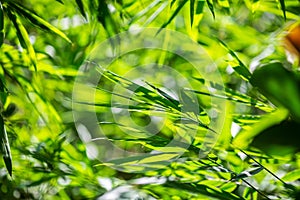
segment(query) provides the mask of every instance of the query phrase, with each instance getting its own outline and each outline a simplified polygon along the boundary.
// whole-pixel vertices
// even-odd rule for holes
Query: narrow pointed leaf
[[[81,1],[83,0],[76,0],[76,3],[81,14],[84,18],[87,18],[85,11],[83,2]]]
[[[212,4],[211,0],[206,0],[208,7],[210,10],[212,14],[214,19],[215,19],[215,15],[213,3]]]
[[[248,81],[249,81],[250,77],[251,79],[251,74],[247,67],[245,65],[238,57],[233,50],[232,50],[221,40],[218,41],[224,46],[231,56],[237,60],[238,64],[237,66],[233,66],[233,68],[235,71],[236,72],[244,79]]]
[[[154,89],[161,95],[165,98],[169,100],[173,105],[174,103],[174,106],[179,107],[179,103],[180,104],[178,100],[175,99],[169,95],[165,92],[151,84],[147,82],[146,82],[148,85]]]
[[[10,147],[5,127],[4,122],[2,115],[0,115],[0,146],[1,144],[0,150],[2,154],[4,162],[8,172],[9,172],[10,176],[12,176],[12,160],[11,156]],[[5,94],[5,87],[1,79],[0,80],[0,90],[1,94]],[[5,96],[5,98],[1,98],[1,106],[3,106],[5,104],[6,98]]]
[[[190,15],[191,27],[192,27],[194,19],[194,14],[195,4],[195,0],[190,0]]]
[[[39,16],[33,12],[29,10],[21,5],[14,3],[11,2],[9,3],[10,7],[14,9],[16,13],[23,16],[30,21],[30,22],[39,27],[43,30],[48,30],[52,32],[61,37],[70,43],[71,43],[71,40],[61,31]]]
[[[11,154],[10,147],[7,136],[6,130],[4,125],[4,121],[1,115],[0,120],[0,131],[1,145],[1,149],[3,157],[5,164],[7,170],[10,175],[11,177],[12,175],[12,159]]]
[[[285,1],[283,0],[279,0],[281,7],[281,9],[283,13],[284,18],[286,21],[286,14],[285,5]]]
[[[33,47],[30,41],[29,36],[25,28],[18,17],[18,16],[13,13],[9,11],[7,12],[16,29],[17,36],[19,40],[22,47],[27,50],[29,57],[35,69],[36,70],[37,70],[36,65],[37,61],[36,60],[36,55]]]
[[[188,0],[183,0],[183,2],[182,0],[176,9],[168,20],[168,21],[163,24],[159,30],[158,33],[164,28],[169,25],[172,21],[177,15],[183,7],[187,1]]]
[[[276,105],[283,106],[288,109],[293,117],[298,121],[300,121],[300,78],[295,73],[284,68],[283,64],[278,62],[270,63],[263,66],[254,71],[253,76],[250,81],[251,84],[259,89],[259,91],[267,97],[271,101]]]
[[[2,46],[4,39],[4,15],[3,8],[1,2],[0,3],[0,47]]]

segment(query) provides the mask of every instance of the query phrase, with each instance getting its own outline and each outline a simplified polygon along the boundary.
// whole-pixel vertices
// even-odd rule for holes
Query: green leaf
[[[250,144],[254,137],[261,133],[264,130],[276,124],[278,124],[287,118],[288,114],[288,110],[281,108],[280,108],[275,111],[269,114],[262,116],[260,120],[256,123],[252,125],[249,129],[245,130],[243,130],[235,137],[233,141],[233,145],[240,148],[245,148]]]
[[[195,4],[195,0],[190,0],[190,15],[191,27],[192,27],[194,19],[194,14]]]
[[[172,21],[177,15],[183,7],[188,0],[184,0],[182,1],[181,1],[177,8],[175,10],[172,14],[170,18],[161,26],[158,32],[158,33],[164,28],[169,25]]]
[[[154,1],[147,6],[145,7],[146,8],[140,11],[136,14],[133,17],[130,21],[129,24],[131,24],[137,20],[138,19],[144,16],[153,8],[161,3],[161,0],[156,0]]]
[[[48,30],[52,32],[61,37],[70,43],[72,43],[70,39],[61,31],[49,23],[33,12],[29,10],[23,6],[12,2],[9,2],[10,7],[14,9],[16,13],[23,16],[30,21],[30,22],[39,27],[43,30]]]
[[[5,105],[7,97],[7,92],[4,84],[3,83],[2,79],[0,77],[0,102],[1,100],[0,105],[0,109],[2,110],[4,105]]]
[[[206,4],[207,2],[208,7],[210,10],[212,14],[214,19],[215,19],[215,15],[213,3],[211,0],[206,0]]]
[[[288,182],[292,182],[300,179],[300,169],[297,169],[288,173],[282,177],[282,180]]]
[[[3,111],[3,116],[5,117],[9,117],[13,115],[16,111],[17,109],[15,104],[14,103],[10,103],[6,109],[6,110]]]
[[[168,100],[170,100],[168,101],[174,105],[169,105],[172,107],[179,109],[180,104],[178,100],[175,99],[169,95],[165,92],[153,85],[147,82],[146,82],[149,86],[156,90],[160,95]]]
[[[62,0],[55,0],[58,2],[62,4],[64,4]]]
[[[172,181],[173,182],[169,181],[163,185],[167,186],[165,187],[175,188],[179,190],[185,190],[193,193],[197,193],[202,194],[209,197],[213,197],[224,200],[243,200],[243,198],[236,196],[236,195],[229,192],[223,191],[222,190],[211,185],[194,184],[188,183],[183,183]]]
[[[98,21],[100,22],[106,31],[109,36],[111,36],[115,34],[118,30],[117,25],[114,20],[110,12],[107,4],[106,1],[100,0],[98,0],[98,7],[97,12],[98,10],[97,17]]]
[[[1,153],[2,153],[6,168],[10,175],[11,177],[12,175],[12,160],[10,148],[6,131],[3,118],[4,117],[0,116],[0,130],[1,148]]]
[[[83,4],[82,0],[76,0],[76,3],[82,16],[85,18],[87,18],[84,8],[84,4]]]
[[[244,171],[237,175],[232,178],[231,181],[237,181],[237,180],[253,176],[256,174],[257,174],[263,170],[265,168],[261,167],[257,167],[255,168],[250,170]]]
[[[4,41],[4,14],[3,7],[0,1],[0,47],[1,47]]]
[[[219,42],[222,44],[232,57],[236,59],[238,63],[238,65],[234,66],[232,66],[235,71],[236,72],[244,79],[248,81],[249,81],[250,77],[251,79],[251,74],[247,67],[244,64],[238,57],[233,50],[230,49],[223,41],[219,39]]]
[[[205,5],[205,0],[198,0],[197,3],[196,14],[202,14],[203,13],[204,3]]]
[[[251,84],[259,89],[259,91],[267,97],[274,104],[279,106],[283,106],[289,110],[292,116],[295,120],[300,121],[300,79],[297,75],[292,72],[288,70],[279,62],[274,63],[266,64],[254,71],[253,75],[250,81]]]
[[[300,135],[298,130],[300,130],[300,123],[298,123],[294,121],[287,120],[280,123],[281,124],[276,124],[264,130],[258,135],[253,140],[251,145],[257,147],[262,150],[272,155],[281,155],[283,156],[294,152],[298,150],[300,145]]]
[[[285,1],[283,0],[279,0],[281,7],[281,9],[283,13],[284,18],[286,21],[286,14],[285,5]]]
[[[30,41],[29,36],[25,28],[18,17],[18,16],[9,10],[7,10],[8,15],[13,23],[16,30],[17,36],[20,42],[21,46],[27,50],[28,54],[33,65],[35,69],[36,71],[37,69],[37,67],[36,63],[37,63],[36,59],[36,55],[33,47]]]

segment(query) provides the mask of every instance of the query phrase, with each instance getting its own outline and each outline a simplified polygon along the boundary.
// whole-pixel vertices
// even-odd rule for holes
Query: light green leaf
[[[32,63],[36,71],[37,69],[37,63],[35,51],[30,41],[29,36],[25,28],[19,18],[19,17],[9,10],[8,9],[8,14],[13,23],[15,28],[16,28],[17,36],[19,40],[22,47],[26,49]]]
[[[14,9],[16,13],[23,16],[30,21],[30,22],[44,30],[48,30],[56,34],[64,39],[70,43],[72,43],[70,39],[61,31],[39,16],[33,12],[29,10],[23,6],[12,2],[9,2],[10,7]]]
[[[4,117],[0,116],[0,130],[1,148],[1,153],[2,153],[6,168],[10,175],[11,177],[12,175],[12,160],[10,148],[6,131],[3,118]]]
[[[280,108],[275,111],[262,117],[261,117],[260,121],[252,125],[249,129],[245,130],[243,130],[234,138],[233,143],[235,147],[244,148],[248,146],[251,142],[255,136],[256,136],[261,132],[267,128],[273,126],[271,125],[277,124],[286,119],[288,115],[288,111],[287,110],[283,108]]]
[[[253,86],[257,87],[261,93],[265,95],[274,104],[279,106],[283,106],[289,110],[291,114],[296,120],[300,121],[300,78],[294,73],[284,68],[283,64],[278,62],[266,64],[255,70],[251,79],[250,82]]]
[[[300,179],[300,169],[295,169],[297,170],[294,170],[288,173],[284,176],[283,175],[282,180],[288,182],[292,182]]]

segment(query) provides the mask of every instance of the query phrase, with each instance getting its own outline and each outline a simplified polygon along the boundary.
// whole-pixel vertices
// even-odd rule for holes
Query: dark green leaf
[[[233,50],[232,50],[221,40],[218,41],[226,48],[230,55],[238,61],[238,65],[236,66],[232,66],[235,71],[236,72],[244,79],[249,81],[250,77],[251,79],[251,74],[247,67],[244,64],[238,57]]]
[[[279,0],[281,7],[281,9],[283,13],[284,18],[286,21],[286,15],[285,2],[284,0]]]
[[[81,1],[83,0],[76,0],[76,3],[82,16],[85,18],[87,18],[85,11],[83,2]]]
[[[1,115],[0,118],[0,130],[1,148],[1,153],[2,153],[6,168],[10,175],[11,177],[12,175],[12,159],[10,150],[10,146],[9,144],[7,135],[4,123],[3,117]]]
[[[267,64],[255,70],[251,79],[250,82],[252,85],[257,87],[270,101],[277,105],[281,105],[288,109],[294,118],[300,121],[300,79],[297,75],[290,71],[284,68],[282,64],[278,62]]]
[[[257,174],[263,170],[263,167],[257,167],[248,171],[241,172],[241,173],[235,176],[230,180],[234,181],[238,181],[237,180],[253,176],[256,174]]]
[[[3,111],[3,116],[5,117],[9,117],[13,115],[16,111],[17,109],[15,104],[14,103],[10,103],[6,109],[7,110]]]
[[[147,82],[146,82],[148,85],[157,91],[158,91],[159,94],[163,96],[161,97],[163,97],[170,101],[173,105],[172,107],[179,108],[180,103],[178,103],[180,102],[169,95],[165,92],[151,84]]]
[[[62,4],[64,4],[62,0],[55,0],[58,2]]]
[[[272,155],[281,155],[283,156],[296,151],[299,151],[300,143],[300,136],[299,132],[300,128],[300,123],[298,123],[294,121],[284,121],[279,124],[276,124],[264,130],[258,135],[254,138],[251,144],[256,147]],[[274,147],[279,147],[277,148]]]
[[[169,17],[168,21],[163,24],[160,28],[158,32],[158,33],[169,24],[172,22],[172,21],[177,15],[183,7],[187,1],[188,0],[183,0],[183,2],[182,0],[176,9],[172,14],[170,18]]]
[[[213,4],[211,0],[206,0],[208,7],[210,10],[212,14],[214,19],[215,19],[215,15],[214,8]]]
[[[1,2],[0,3],[0,47],[2,46],[4,39],[4,13],[3,8]]]
[[[190,15],[191,27],[192,27],[194,19],[194,14],[195,4],[195,0],[190,0]]]
[[[203,10],[205,2],[204,0],[198,0],[197,3],[196,14],[200,14],[203,13]]]

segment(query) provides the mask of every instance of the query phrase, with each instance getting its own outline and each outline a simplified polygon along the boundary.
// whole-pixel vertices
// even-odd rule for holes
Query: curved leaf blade
[[[27,50],[29,57],[35,69],[36,71],[37,69],[37,63],[35,51],[30,41],[29,36],[25,28],[19,18],[14,13],[9,10],[7,11],[8,15],[12,21],[16,30],[17,36],[19,40],[22,47]]]
[[[16,11],[15,12],[23,16],[30,21],[30,22],[39,27],[43,30],[48,30],[52,32],[66,40],[67,42],[72,43],[70,39],[61,31],[39,16],[33,12],[22,6],[15,3],[10,2],[9,4],[11,8],[12,8]]]

